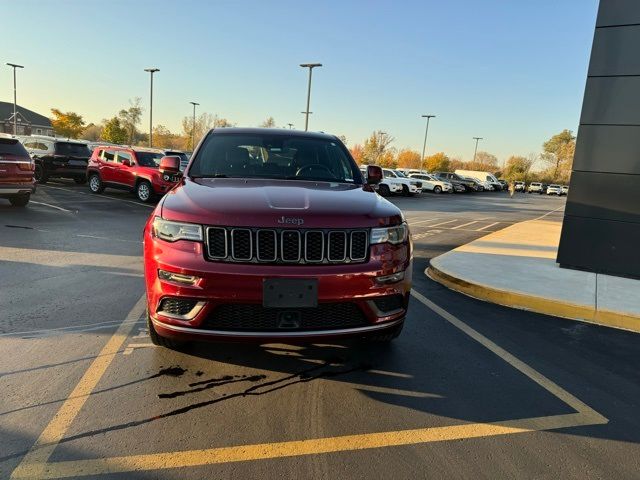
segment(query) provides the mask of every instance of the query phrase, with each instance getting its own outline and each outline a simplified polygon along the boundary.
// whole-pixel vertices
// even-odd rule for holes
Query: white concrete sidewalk
[[[430,277],[450,288],[480,299],[503,305],[640,332],[640,280],[629,279],[562,268],[555,262],[562,223],[544,220],[533,220],[516,224],[455,249],[431,260],[431,267],[426,271]]]

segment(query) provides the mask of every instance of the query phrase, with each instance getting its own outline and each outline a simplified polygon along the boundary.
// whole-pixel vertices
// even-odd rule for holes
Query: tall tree
[[[183,148],[184,143],[184,139],[179,135],[173,133],[166,127],[162,125],[157,125],[153,130],[153,134],[154,144],[159,148],[176,149]]]
[[[108,142],[118,144],[124,144],[127,142],[128,134],[127,130],[122,126],[121,121],[119,117],[114,117],[106,121],[102,133],[102,139]]]
[[[363,159],[366,164],[378,164],[384,157],[388,163],[389,157],[385,156],[387,151],[391,149],[390,145],[395,140],[392,136],[385,132],[379,131],[374,131],[370,137],[365,140],[363,148]]]
[[[51,110],[53,117],[51,123],[56,134],[66,137],[76,139],[81,135],[84,129],[85,123],[82,116],[74,112],[63,112],[59,109],[53,108]]]
[[[499,169],[497,156],[484,151],[477,152],[475,161],[467,162],[466,168],[470,170],[477,170],[484,171],[495,172]]]
[[[133,101],[129,100],[130,106],[128,109],[122,109],[118,114],[122,125],[126,130],[128,134],[128,144],[133,145],[136,141],[137,127],[140,123],[142,115],[141,98],[137,96]]]
[[[182,135],[184,139],[185,150],[193,150],[200,140],[211,128],[222,127],[226,127],[235,126],[228,120],[205,112],[196,117],[195,128],[192,115],[182,118]],[[192,133],[195,138],[195,145],[191,143]]]
[[[540,158],[549,165],[549,173],[553,181],[567,180],[571,170],[575,149],[575,137],[570,130],[566,129],[561,132],[553,136],[543,144],[543,153]]]
[[[353,147],[349,149],[352,156],[358,165],[360,165],[364,163],[364,150],[362,145],[358,144],[357,144],[353,146]]]
[[[95,123],[91,123],[86,126],[81,135],[80,138],[85,140],[92,141],[96,141],[100,139],[102,134],[103,126],[94,124]]]
[[[503,174],[504,178],[510,181],[522,181],[527,182],[529,179],[530,171],[535,160],[535,155],[529,155],[528,157],[520,156],[512,156],[507,159]]]
[[[421,169],[420,160],[421,154],[414,150],[405,148],[399,151],[397,157],[397,163],[398,167],[402,168]]]
[[[430,172],[445,172],[450,171],[451,165],[451,161],[449,157],[443,152],[439,152],[425,158],[425,165],[426,169]]]
[[[268,117],[268,118],[263,121],[260,125],[260,127],[265,128],[275,128],[276,124],[276,123],[273,117],[271,116]]]

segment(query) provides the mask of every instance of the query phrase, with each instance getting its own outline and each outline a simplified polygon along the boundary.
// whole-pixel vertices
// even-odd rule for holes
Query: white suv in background
[[[561,196],[562,194],[562,189],[561,185],[556,184],[552,184],[548,186],[546,193],[548,195],[554,195]]]
[[[396,181],[392,178],[386,178],[385,177],[383,172],[383,178],[375,187],[377,192],[383,197],[398,193],[402,193],[403,189],[401,183]],[[366,181],[367,175],[367,165],[361,165],[360,170]]]
[[[453,193],[453,187],[451,183],[445,182],[438,179],[428,174],[420,173],[413,173],[409,174],[409,178],[413,178],[422,181],[422,189],[431,191],[435,193]]]
[[[405,196],[409,196],[421,193],[422,191],[422,182],[412,179],[405,177],[403,173],[394,171],[395,170],[383,168],[383,177],[391,182],[395,182],[401,185],[402,192]]]
[[[542,193],[543,187],[542,188],[542,183],[536,182],[532,182],[529,186],[527,190],[528,193]]]

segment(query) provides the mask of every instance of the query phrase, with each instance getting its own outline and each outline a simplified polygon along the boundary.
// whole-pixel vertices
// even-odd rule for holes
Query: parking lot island
[[[541,219],[521,222],[471,242],[432,259],[426,273],[432,279],[451,289],[485,301],[520,309],[640,332],[640,280],[560,268],[556,261],[562,222]]]

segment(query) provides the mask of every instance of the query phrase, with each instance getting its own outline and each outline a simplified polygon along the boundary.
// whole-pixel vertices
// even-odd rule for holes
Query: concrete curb
[[[433,280],[452,290],[462,293],[477,299],[513,308],[566,318],[604,326],[622,329],[640,333],[640,316],[637,316],[597,309],[590,306],[578,305],[542,297],[507,291],[476,283],[471,283],[441,271],[431,265],[425,270],[425,274]]]

